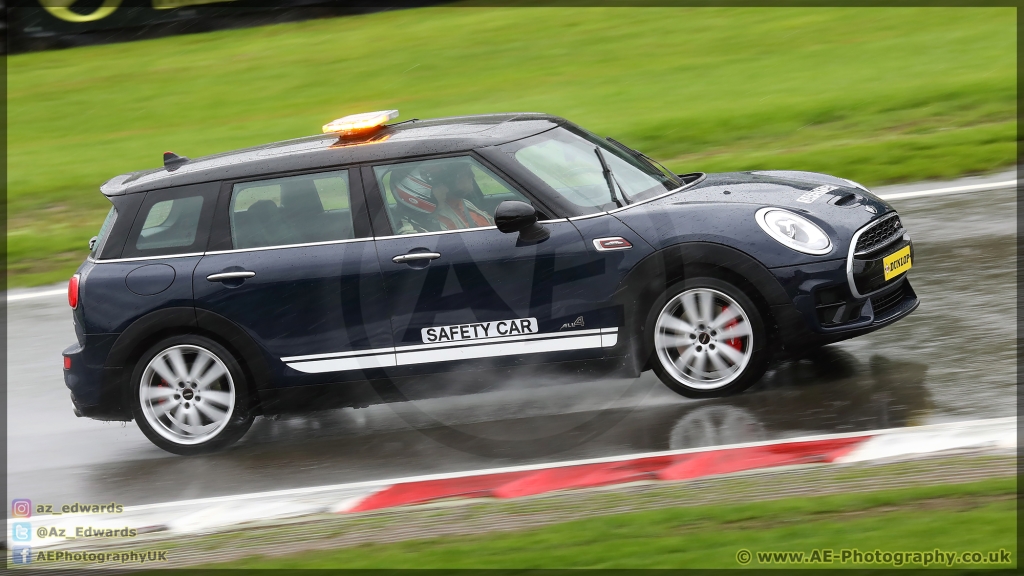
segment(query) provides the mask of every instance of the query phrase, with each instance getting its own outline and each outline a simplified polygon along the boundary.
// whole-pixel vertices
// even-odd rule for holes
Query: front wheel
[[[758,309],[745,293],[728,282],[714,278],[706,277],[687,280],[669,290],[654,307],[648,320],[648,349],[653,350],[651,364],[662,382],[681,395],[696,398],[724,396],[740,392],[756,382],[766,370],[768,357],[764,325]]]
[[[135,420],[142,431],[154,444],[167,451],[181,455],[191,455],[219,450],[237,441],[251,426],[254,417],[248,409],[249,398],[244,374],[231,353],[214,341],[200,336],[176,336],[161,341],[147,351],[136,365],[132,379],[132,407]]]

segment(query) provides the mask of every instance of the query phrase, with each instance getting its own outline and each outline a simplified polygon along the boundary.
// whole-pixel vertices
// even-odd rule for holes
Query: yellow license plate
[[[884,276],[885,282],[909,270],[912,266],[910,246],[907,246],[894,253],[884,257],[883,262]]]

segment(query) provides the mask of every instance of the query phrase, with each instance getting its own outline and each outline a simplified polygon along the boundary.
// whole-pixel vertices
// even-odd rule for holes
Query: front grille
[[[898,288],[887,294],[881,295],[871,298],[872,308],[876,317],[882,315],[887,311],[898,305],[902,301],[904,296],[906,283],[902,282]]]
[[[855,255],[868,254],[875,250],[885,246],[894,240],[903,233],[902,225],[898,215],[893,214],[892,216],[879,220],[870,228],[861,234],[857,242],[855,249]]]

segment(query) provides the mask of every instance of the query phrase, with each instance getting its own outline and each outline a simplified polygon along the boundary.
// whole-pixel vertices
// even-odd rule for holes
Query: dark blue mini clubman
[[[892,207],[853,181],[797,170],[674,175],[637,150],[593,134],[561,118],[535,113],[485,115],[390,123],[397,110],[347,116],[324,126],[324,134],[192,160],[167,152],[163,168],[116,176],[100,188],[113,206],[68,289],[78,341],[64,352],[65,379],[78,415],[107,420],[133,420],[158,447],[187,455],[223,448],[241,438],[256,416],[402,399],[400,380],[423,382],[424,374],[441,373],[486,383],[518,366],[587,368],[589,375],[635,376],[651,368],[669,388],[690,398],[737,394],[758,380],[772,361],[888,326],[916,309],[919,300],[906,277],[915,256],[910,238]]]

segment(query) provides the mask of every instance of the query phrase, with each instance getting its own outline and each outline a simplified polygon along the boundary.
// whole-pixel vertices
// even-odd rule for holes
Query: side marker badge
[[[621,237],[609,237],[607,238],[593,239],[593,244],[598,251],[609,251],[624,250],[632,248],[631,242]]]

